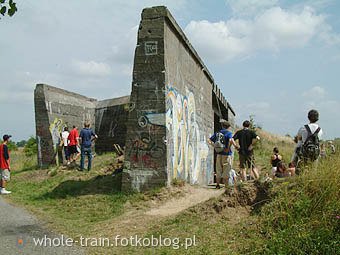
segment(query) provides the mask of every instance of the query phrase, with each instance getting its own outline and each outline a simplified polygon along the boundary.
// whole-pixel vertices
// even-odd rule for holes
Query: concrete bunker
[[[144,9],[142,13],[139,27],[133,67],[132,88],[130,97],[125,97],[100,101],[46,85],[38,84],[35,90],[36,133],[39,147],[39,164],[43,166],[58,163],[56,155],[57,134],[65,124],[82,126],[84,119],[90,119],[95,130],[100,137],[107,139],[105,142],[98,139],[96,146],[96,151],[107,151],[111,149],[111,144],[116,143],[125,146],[125,158],[121,189],[141,191],[160,186],[170,185],[173,179],[180,179],[191,184],[206,185],[213,182],[214,170],[214,149],[208,146],[207,141],[212,133],[220,128],[219,123],[220,118],[226,119],[234,125],[235,112],[225,98],[205,65],[179,26],[166,7],[161,6]],[[119,134],[120,141],[116,140],[115,134]]]
[[[37,84],[34,93],[35,111],[36,133],[38,148],[38,163],[40,167],[47,167],[52,164],[59,164],[62,159],[59,145],[60,141],[60,134],[65,126],[72,128],[73,125],[82,128],[85,120],[90,120],[92,127],[101,138],[96,143],[95,151],[101,153],[103,152],[112,151],[114,143],[125,146],[126,122],[129,106],[129,96],[100,101],[45,84]]]

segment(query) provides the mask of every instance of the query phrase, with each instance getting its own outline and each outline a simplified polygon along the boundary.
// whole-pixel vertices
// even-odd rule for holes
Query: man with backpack
[[[223,119],[220,120],[222,128],[217,132],[213,134],[210,138],[209,143],[213,144],[216,154],[217,152],[216,161],[216,188],[219,189],[220,187],[220,179],[227,176],[227,173],[231,170],[233,157],[232,156],[232,152],[231,147],[232,143],[235,147],[236,145],[232,137],[232,132],[229,130],[231,126],[229,122]],[[226,186],[228,182],[226,178],[225,182]]]
[[[300,128],[298,132],[297,137],[298,142],[293,156],[292,161],[296,166],[298,161],[299,157],[305,162],[310,161],[314,161],[318,159],[320,154],[320,142],[323,132],[321,128],[316,122],[319,120],[319,114],[317,110],[312,109],[308,113],[309,124],[307,124]]]

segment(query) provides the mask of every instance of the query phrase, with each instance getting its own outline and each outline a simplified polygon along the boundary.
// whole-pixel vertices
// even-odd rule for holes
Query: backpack
[[[308,159],[312,161],[314,161],[318,158],[320,154],[320,150],[318,134],[321,129],[320,127],[312,134],[310,127],[307,125],[305,125],[306,131],[307,129],[308,135],[306,140],[304,143],[301,148],[301,152],[304,159]]]
[[[220,153],[224,151],[226,147],[226,143],[224,134],[220,132],[217,132],[216,135],[216,139],[214,143],[214,148],[217,153]]]

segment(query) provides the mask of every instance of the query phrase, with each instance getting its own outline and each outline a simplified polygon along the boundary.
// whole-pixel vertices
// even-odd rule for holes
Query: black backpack
[[[320,154],[320,150],[318,134],[321,129],[320,127],[312,134],[310,127],[307,125],[305,125],[306,131],[307,129],[308,135],[306,140],[303,144],[301,148],[301,152],[304,159],[307,160],[315,161],[319,156]]]
[[[220,132],[217,132],[216,135],[216,139],[214,143],[214,148],[217,153],[220,153],[224,151],[226,147],[226,143],[224,134]]]

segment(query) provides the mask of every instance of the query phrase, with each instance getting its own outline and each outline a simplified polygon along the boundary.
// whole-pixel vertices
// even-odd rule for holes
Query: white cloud
[[[228,4],[231,9],[234,15],[253,15],[258,13],[265,9],[275,6],[278,2],[278,0],[230,0],[226,0],[227,6]]]
[[[77,73],[82,75],[99,76],[106,76],[111,74],[111,68],[108,64],[101,62],[90,61],[86,62],[87,61],[82,61],[74,60],[71,65],[73,70]]]
[[[312,102],[320,100],[326,97],[326,93],[325,89],[319,86],[314,86],[314,87],[302,93],[302,96],[307,99],[311,100]]]
[[[326,22],[324,16],[316,14],[312,8],[308,7],[303,8],[300,12],[295,12],[283,9],[279,7],[272,7],[252,19],[247,19],[233,18],[227,21],[211,22],[205,20],[199,21],[191,21],[184,30],[194,45],[202,55],[204,57],[215,62],[225,62],[232,59],[248,57],[257,52],[262,50],[277,51],[284,48],[295,48],[304,46],[310,42],[313,38],[318,38],[328,43],[337,41],[338,35],[333,34],[331,28]]]

